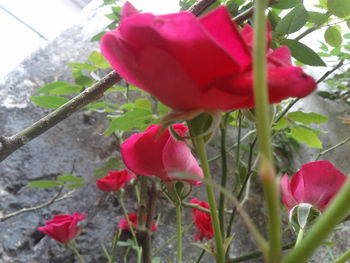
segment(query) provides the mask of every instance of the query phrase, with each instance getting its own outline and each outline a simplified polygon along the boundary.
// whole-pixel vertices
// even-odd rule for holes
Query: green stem
[[[156,249],[153,253],[154,256],[160,253],[161,250],[166,246],[172,242],[176,239],[177,239],[177,234],[174,235],[170,237],[170,238],[163,242],[162,243],[160,247]],[[184,233],[188,231],[193,225],[193,223],[192,223],[188,225],[182,230],[182,233]]]
[[[144,230],[145,230],[145,223],[146,225],[145,218],[146,212],[147,194],[147,186],[148,188],[147,178],[143,176],[141,176],[139,177],[140,183],[140,198],[138,214],[137,229]]]
[[[217,211],[215,197],[212,185],[208,183],[205,183],[211,215],[214,232],[216,248],[216,263],[224,263],[225,255],[223,245],[222,236],[219,219]],[[203,171],[205,179],[209,181],[212,181],[208,163],[207,156],[205,148],[204,138],[202,136],[198,137],[199,136],[192,138],[195,142],[196,149],[199,156]]]
[[[347,138],[333,146],[323,151],[318,154],[315,160],[317,161],[321,156],[326,154],[331,151],[345,144],[349,141],[350,141],[350,137]]]
[[[201,252],[198,257],[196,261],[194,262],[196,263],[200,263],[200,262],[202,259],[206,251],[204,250],[206,249],[202,249]]]
[[[227,124],[229,115],[230,114],[226,113],[223,119],[222,125],[220,129],[221,133],[221,157],[222,169],[221,186],[226,189],[227,181],[227,165],[226,144],[226,136]],[[224,233],[225,221],[224,213],[225,207],[225,195],[222,193],[220,193],[219,200],[219,218],[221,230],[221,233]]]
[[[315,224],[310,230],[306,236],[300,243],[296,248],[295,248],[288,254],[286,256],[282,262],[285,263],[294,263],[296,262],[301,263],[306,261],[313,253],[319,246],[321,246],[325,238],[333,231],[335,226],[343,220],[348,214],[350,210],[349,202],[350,198],[350,180],[348,179],[340,191],[333,200],[329,207],[325,211],[322,217],[319,217]]]
[[[177,261],[178,263],[182,263],[182,223],[181,219],[182,215],[182,209],[181,204],[176,206],[176,215],[177,233]]]
[[[74,252],[78,258],[80,263],[85,263],[85,261],[79,252],[76,247],[76,242],[73,240],[69,242],[68,245],[71,250],[74,251]]]
[[[182,205],[186,207],[193,208],[197,209],[203,212],[210,213],[210,210],[207,209],[203,207],[196,204],[194,204],[186,202],[185,203],[183,200]]]
[[[267,0],[256,0],[256,6],[254,14],[255,18],[254,22],[255,26],[254,39],[255,39],[253,52],[254,86],[254,95],[255,99],[257,120],[256,122],[259,146],[261,155],[260,172],[260,177],[263,186],[267,205],[269,236],[269,262],[279,262],[281,258],[281,253],[282,249],[281,244],[281,231],[280,214],[279,189],[275,177],[275,173],[273,165],[270,129],[270,123],[268,99],[266,60],[266,50],[267,46],[266,35],[266,21],[265,10],[267,6]]]
[[[127,210],[123,201],[123,197],[121,195],[119,198],[118,194],[120,193],[116,192],[115,191],[115,196],[117,199],[122,208],[123,213],[126,220],[129,228],[132,235],[133,240],[136,246],[138,244],[137,239],[137,237],[135,233],[134,227],[133,227],[131,222],[128,216]],[[116,234],[117,236],[117,233]]]
[[[298,233],[295,245],[295,247],[299,245],[299,244],[302,240],[304,235],[304,231],[303,228],[300,228]]]
[[[118,241],[121,233],[120,229],[119,231],[116,231],[116,232],[113,239],[112,243],[112,247],[111,252],[110,261],[108,262],[113,263],[115,263],[116,262],[117,248]],[[135,238],[134,241],[135,242],[137,242]],[[130,229],[132,229],[131,227]],[[135,236],[135,233],[134,234]],[[135,237],[136,239],[136,236]]]
[[[350,259],[350,249],[348,250],[337,259],[336,260],[334,263],[345,263],[349,261]]]

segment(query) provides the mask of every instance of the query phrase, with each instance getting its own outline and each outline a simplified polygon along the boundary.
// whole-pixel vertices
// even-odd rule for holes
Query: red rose
[[[290,212],[292,208],[300,203],[308,203],[318,210],[323,211],[341,188],[347,177],[338,170],[328,161],[318,161],[316,162],[311,162],[303,165],[297,173],[293,175],[290,182],[287,174],[284,175],[281,180],[281,186],[283,197],[283,202]]]
[[[213,238],[214,235],[212,223],[211,216],[210,214],[199,210],[195,208],[192,209],[193,213],[193,220],[195,225],[197,229],[197,231],[194,237],[194,240],[198,240],[202,241],[204,238],[208,240],[212,238]],[[209,205],[208,203],[203,201],[199,201],[199,200],[195,198],[191,200],[191,204],[196,204],[204,208],[209,209]]]
[[[161,125],[152,125],[144,132],[134,134],[125,141],[121,146],[121,150],[122,158],[126,166],[137,175],[146,176],[156,176],[165,181],[176,180],[182,180],[187,181],[194,185],[197,185],[201,183],[200,181],[191,179],[179,179],[179,173],[192,174],[203,178],[203,173],[196,160],[192,154],[190,149],[185,142],[176,140],[170,133],[168,128],[157,138],[158,133],[161,128]],[[171,127],[182,137],[186,136],[188,128],[182,124],[175,124]]]
[[[78,226],[78,222],[84,220],[86,215],[84,214],[75,213],[71,215],[57,215],[53,217],[53,219],[45,222],[46,226],[40,227],[39,226],[38,230],[48,235],[57,241],[61,243],[66,243],[70,241],[74,238],[81,232],[82,228]]]
[[[122,20],[118,29],[105,33],[101,42],[101,50],[114,69],[127,81],[157,97],[163,103],[178,111],[203,110],[229,110],[254,107],[252,64],[252,30],[248,25],[240,32],[224,6],[219,7],[199,19],[189,12],[183,12],[157,16],[150,13],[139,13],[130,3],[126,3],[122,10]],[[301,68],[292,66],[290,53],[288,47],[281,47],[275,50],[267,49],[269,99],[270,103],[275,103],[290,97],[304,97],[313,91],[317,87],[314,79],[304,73]],[[269,33],[268,39],[272,38]]]
[[[116,191],[124,187],[131,179],[136,178],[134,174],[129,172],[125,169],[122,171],[110,171],[108,172],[108,176],[106,176],[96,181],[96,184],[99,189],[103,191]]]
[[[126,218],[122,218],[118,224],[118,227],[121,229],[125,230],[130,231],[130,229],[127,221]],[[128,217],[131,224],[134,229],[136,229],[138,216],[137,214],[128,214]],[[152,232],[155,232],[157,229],[157,227],[155,223],[153,223],[151,229]],[[145,220],[147,220],[147,217],[145,217]]]

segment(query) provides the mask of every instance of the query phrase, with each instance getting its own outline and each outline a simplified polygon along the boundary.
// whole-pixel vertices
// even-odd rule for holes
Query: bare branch
[[[198,16],[204,12],[209,6],[216,2],[216,0],[199,0],[191,6],[188,10],[190,12],[197,16]]]
[[[102,97],[104,92],[122,79],[118,74],[113,71],[103,78],[98,82],[92,86],[88,88],[78,95],[60,107],[27,128],[17,134],[10,137],[0,136],[0,162],[6,158],[12,153],[33,139],[37,137],[71,115],[78,110],[85,106],[91,102],[95,101]]]

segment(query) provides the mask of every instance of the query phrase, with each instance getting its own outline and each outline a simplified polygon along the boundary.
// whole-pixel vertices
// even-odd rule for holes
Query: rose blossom
[[[96,184],[99,189],[103,191],[116,191],[124,187],[131,179],[136,178],[134,174],[129,172],[125,169],[122,171],[110,171],[108,172],[108,176],[106,176],[96,181]]]
[[[101,50],[114,69],[127,81],[148,92],[173,109],[178,112],[197,110],[229,110],[254,107],[252,63],[252,42],[253,34],[250,26],[245,26],[242,31],[238,30],[237,26],[231,19],[226,7],[222,6],[197,19],[190,11],[164,15],[154,15],[150,13],[140,13],[128,2],[122,7],[122,18],[119,28],[109,32],[104,35],[101,42]],[[267,49],[267,56],[269,99],[270,103],[276,103],[289,97],[303,97],[309,94],[317,87],[313,78],[305,74],[302,69],[291,65],[291,57],[289,49],[284,46],[275,50]],[[271,31],[266,38],[271,39]]]
[[[131,213],[133,214],[128,214],[128,217],[131,224],[134,229],[136,229],[138,217],[138,214]],[[125,230],[130,231],[130,228],[126,219],[127,218],[122,218],[118,224],[118,228]],[[155,232],[157,229],[157,227],[155,223],[153,223],[151,229],[152,232]],[[147,217],[145,217],[145,220],[147,220]]]
[[[179,173],[192,174],[203,178],[203,173],[196,160],[192,154],[190,149],[185,142],[176,140],[170,133],[169,128],[166,128],[159,138],[157,136],[161,128],[161,125],[151,125],[144,132],[134,134],[125,141],[121,146],[121,152],[122,158],[126,166],[137,175],[146,176],[156,176],[165,181],[178,180],[187,181],[194,185],[202,183],[198,180],[181,178],[180,180],[178,177]],[[176,133],[182,137],[186,136],[188,128],[182,124],[174,124],[172,127]]]
[[[40,227],[37,229],[41,232],[48,235],[57,241],[61,243],[66,243],[70,241],[74,238],[81,232],[82,228],[78,226],[79,221],[84,220],[86,216],[85,213],[81,214],[75,213],[71,215],[58,215],[54,216],[51,220],[45,222],[46,226]]]
[[[192,209],[193,213],[193,220],[195,225],[197,229],[197,231],[194,237],[195,242],[196,241],[198,240],[202,241],[204,238],[208,240],[212,238],[213,238],[214,235],[212,223],[211,216],[210,214],[199,210],[195,208]],[[209,203],[202,201],[197,200],[199,199],[193,198],[190,203],[195,204],[204,208],[209,209]]]
[[[321,211],[325,210],[330,202],[341,188],[346,179],[346,176],[338,170],[328,161],[315,161],[317,162],[312,162],[302,165],[301,169],[289,179],[287,174],[284,175],[281,180],[281,186],[283,198],[283,202],[290,212],[293,207],[301,203],[306,203],[310,204],[315,208]]]

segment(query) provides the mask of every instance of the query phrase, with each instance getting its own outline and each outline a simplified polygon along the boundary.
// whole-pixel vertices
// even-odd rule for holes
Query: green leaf
[[[71,71],[73,72],[72,73],[74,78],[75,83],[79,85],[84,87],[88,87],[92,85],[95,82],[89,77],[84,75],[82,71],[80,70],[75,69]]]
[[[316,53],[311,49],[302,43],[295,40],[287,39],[282,40],[282,45],[284,45],[288,46],[294,58],[305,64],[313,66],[327,66],[324,62],[317,53]]]
[[[346,24],[349,29],[350,29],[350,19],[346,21]]]
[[[90,55],[88,59],[89,61],[93,63],[97,66],[102,69],[111,68],[110,64],[107,61],[101,53],[97,51],[93,51]]]
[[[32,96],[30,97],[29,97],[32,102],[41,107],[51,109],[55,109],[61,106],[70,100],[67,99],[67,98],[55,96]]]
[[[99,68],[95,66],[88,63],[81,63],[73,62],[68,64],[70,67],[82,70],[94,71],[98,69]]]
[[[273,130],[277,130],[286,128],[289,124],[287,120],[284,118],[280,119],[272,128]]]
[[[71,86],[72,85],[66,82],[58,81],[60,82],[54,82],[47,84],[41,88],[36,91],[38,93],[49,93],[49,92],[58,88],[67,87]]]
[[[106,32],[107,31],[102,31],[104,32],[101,32],[93,36],[90,41],[95,42],[96,41],[100,41],[102,37]],[[114,1],[116,0],[112,0]]]
[[[107,106],[107,103],[103,101],[98,101],[100,102],[94,102],[89,104],[84,107],[86,109],[94,109],[103,108]]]
[[[57,177],[58,182],[59,181],[68,182],[80,183],[84,181],[84,178],[80,177],[77,177],[71,174],[64,174],[66,175],[61,175]]]
[[[317,135],[308,129],[301,127],[293,127],[290,134],[292,138],[301,143],[305,143],[307,145],[312,148],[322,148],[322,143],[317,136]]]
[[[323,123],[328,121],[328,118],[325,116],[313,112],[309,113],[305,113],[301,111],[297,111],[295,112],[290,112],[287,116],[287,118],[291,119],[291,120],[305,124],[315,123],[318,124]]]
[[[55,89],[49,92],[49,93],[57,95],[62,95],[77,94],[81,91],[83,87],[82,86],[74,85],[75,86],[71,85],[72,86],[63,87]]]
[[[274,5],[272,5],[273,8],[280,9],[288,9],[294,7],[299,4],[302,3],[302,0],[281,0],[277,1]]]
[[[277,25],[276,28],[276,32],[283,35],[288,34],[290,34],[297,31],[305,25],[309,18],[308,12],[306,11],[305,7],[301,4],[299,4],[284,17],[282,19]]]
[[[328,20],[329,19],[328,15],[327,15],[323,13],[315,12],[311,11],[307,13],[309,13],[309,19],[308,21],[315,24],[322,24]]]
[[[151,112],[152,111],[152,107],[151,102],[147,99],[137,99],[135,102],[135,107],[141,108],[147,110]]]
[[[323,42],[320,42],[319,40],[319,42],[321,45],[320,49],[327,52],[328,50],[327,44],[326,46]]]
[[[161,115],[165,115],[168,111],[169,113],[170,108],[160,102],[158,102],[158,106],[157,104],[159,114]]]
[[[328,27],[324,34],[325,41],[330,45],[334,47],[336,47],[340,46],[342,42],[342,38],[341,34],[337,28],[338,27],[333,26],[329,26],[331,27]]]
[[[333,14],[341,18],[350,15],[350,0],[328,0],[327,3],[328,10]]]
[[[343,35],[343,38],[348,39],[350,39],[350,33],[347,33]]]
[[[112,119],[109,126],[105,132],[103,133],[106,135],[111,135],[114,131],[118,130],[125,131],[129,131],[134,128],[137,128],[142,129],[148,126],[153,113],[148,110],[140,108],[134,108],[133,110],[128,112],[121,116],[112,118]]]
[[[43,180],[39,180],[37,181],[33,181],[26,185],[25,187],[30,187],[47,188],[51,188],[64,185],[64,183],[63,182],[53,181]]]

